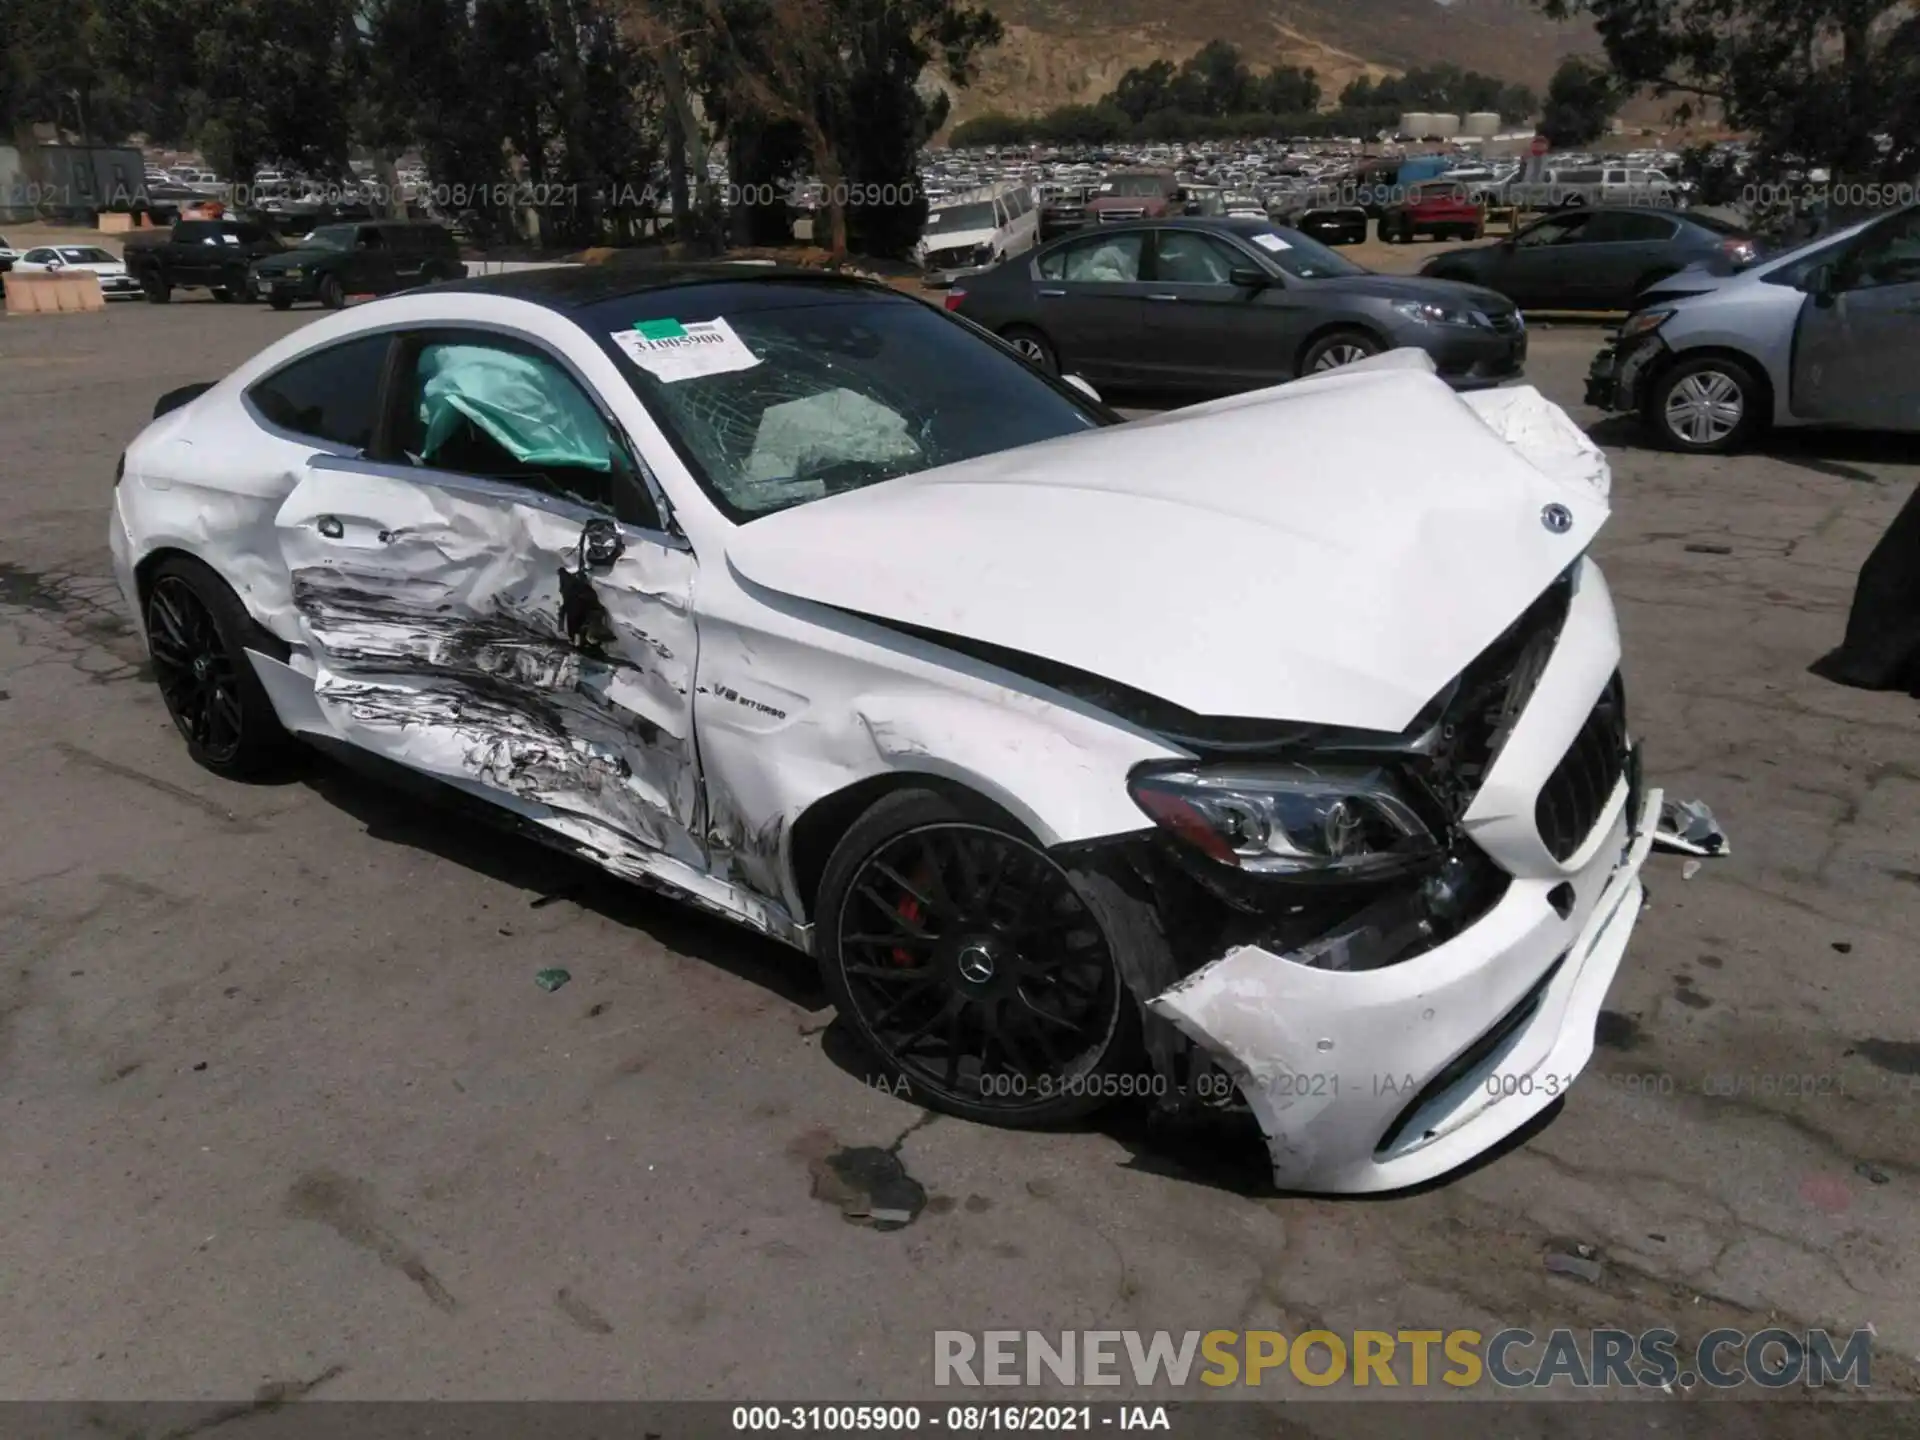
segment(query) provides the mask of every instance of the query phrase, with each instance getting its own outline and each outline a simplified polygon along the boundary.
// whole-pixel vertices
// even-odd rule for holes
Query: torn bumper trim
[[[1563,881],[1519,878],[1483,920],[1415,961],[1364,973],[1323,972],[1253,946],[1234,950],[1150,1001],[1149,1009],[1170,1021],[1233,1073],[1267,1136],[1277,1186],[1333,1194],[1401,1189],[1446,1174],[1498,1142],[1566,1092],[1592,1055],[1595,1023],[1644,900],[1639,874],[1654,839],[1662,798],[1658,791],[1630,799],[1623,780],[1603,821],[1606,839],[1582,871]],[[1556,909],[1561,883],[1575,892],[1572,907]]]

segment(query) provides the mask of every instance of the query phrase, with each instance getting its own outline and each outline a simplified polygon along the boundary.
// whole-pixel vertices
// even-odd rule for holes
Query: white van
[[[915,260],[927,271],[929,279],[943,284],[988,269],[1011,257],[1031,250],[1038,243],[1041,209],[1031,185],[999,185],[946,199],[930,208],[922,237],[915,249]]]

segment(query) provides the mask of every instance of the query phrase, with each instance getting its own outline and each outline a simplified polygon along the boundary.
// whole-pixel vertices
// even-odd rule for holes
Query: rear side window
[[[1039,261],[1041,278],[1092,283],[1127,283],[1139,280],[1144,244],[1144,233],[1136,232],[1077,240],[1049,253]]]
[[[1672,238],[1677,228],[1676,223],[1666,217],[1644,213],[1607,212],[1595,216],[1589,225],[1583,238],[1590,243],[1655,242]]]
[[[362,452],[371,447],[378,410],[379,389],[390,337],[381,335],[346,341],[295,361],[253,385],[246,395],[260,415],[277,428],[317,441]]]

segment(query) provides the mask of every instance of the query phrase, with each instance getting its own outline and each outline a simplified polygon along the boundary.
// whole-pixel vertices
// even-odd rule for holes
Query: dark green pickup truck
[[[330,308],[341,308],[350,298],[386,294],[444,280],[464,278],[467,272],[450,229],[432,221],[370,221],[321,226],[283,252],[263,259],[252,267],[251,288],[277,309],[288,309],[296,300],[315,300]]]

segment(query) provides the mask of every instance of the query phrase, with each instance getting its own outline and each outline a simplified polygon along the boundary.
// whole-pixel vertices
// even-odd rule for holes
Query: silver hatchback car
[[[1833,233],[1727,277],[1689,268],[1657,283],[1639,296],[1633,312],[1591,366],[1586,403],[1610,412],[1639,414],[1662,445],[1684,452],[1721,453],[1744,446],[1770,426],[1828,426],[1920,432],[1920,205]]]

